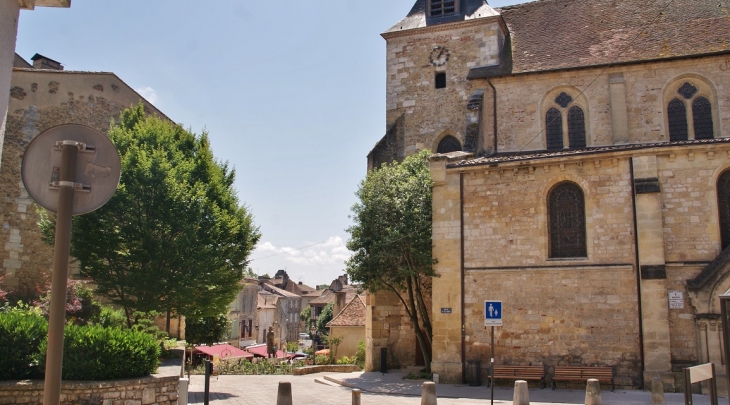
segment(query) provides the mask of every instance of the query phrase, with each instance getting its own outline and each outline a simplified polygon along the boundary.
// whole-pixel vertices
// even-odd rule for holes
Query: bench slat
[[[555,366],[552,381],[553,390],[556,388],[555,381],[580,380],[596,379],[600,381],[610,381],[612,385],[612,392],[614,389],[614,384],[613,367],[590,367],[568,366]]]
[[[545,387],[545,366],[506,366],[494,365],[492,370],[494,378],[509,379],[539,380],[541,380],[543,388]]]

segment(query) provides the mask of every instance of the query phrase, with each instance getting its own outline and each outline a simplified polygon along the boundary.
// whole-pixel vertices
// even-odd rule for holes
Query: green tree
[[[207,134],[196,135],[178,125],[154,116],[146,116],[142,104],[123,111],[118,125],[112,125],[109,136],[119,151],[122,167],[120,184],[114,196],[100,210],[74,218],[71,253],[79,261],[81,273],[93,280],[97,287],[96,291],[124,309],[129,325],[133,324],[135,311],[165,313],[195,317],[218,316],[234,300],[250,253],[261,236],[247,209],[240,205],[233,186],[235,171],[213,158]],[[46,219],[42,224],[47,240],[52,243],[53,221]]]
[[[332,320],[333,316],[333,303],[329,303],[325,305],[325,306],[317,319],[316,323],[316,327],[317,333],[320,337],[328,335],[328,330],[326,324]]]
[[[229,320],[225,314],[218,314],[220,315],[209,317],[198,317],[186,318],[185,338],[188,345],[197,345],[201,344],[212,345],[223,340],[228,332]]]
[[[306,306],[301,312],[300,314],[300,318],[302,322],[303,322],[305,326],[305,330],[303,331],[308,334],[310,333],[311,323],[311,308],[310,306]]]
[[[351,236],[346,246],[354,253],[347,263],[347,272],[353,281],[362,283],[363,287],[372,292],[383,290],[392,291],[402,303],[423,353],[426,367],[430,369],[431,357],[432,326],[424,298],[430,291],[430,278],[436,275],[433,266],[431,231],[432,227],[432,183],[428,162],[430,151],[425,150],[420,153],[406,158],[402,163],[395,162],[370,171],[362,182],[356,194],[360,200],[352,208],[354,225],[347,229]]]

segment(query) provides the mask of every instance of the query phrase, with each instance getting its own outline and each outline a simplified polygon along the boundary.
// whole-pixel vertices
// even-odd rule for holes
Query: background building
[[[52,269],[52,255],[53,247],[44,243],[41,238],[36,207],[22,184],[20,173],[22,157],[28,144],[37,135],[54,126],[62,124],[83,124],[107,134],[111,122],[118,120],[121,110],[142,102],[147,113],[167,117],[113,73],[64,70],[61,64],[47,57],[37,54],[33,57],[34,67],[17,55],[15,59],[17,67],[13,68],[5,137],[3,141],[3,156],[0,168],[0,194],[2,204],[0,208],[0,283],[11,288],[27,288],[34,289],[36,285],[42,285]],[[70,268],[71,278],[79,273],[73,264]]]

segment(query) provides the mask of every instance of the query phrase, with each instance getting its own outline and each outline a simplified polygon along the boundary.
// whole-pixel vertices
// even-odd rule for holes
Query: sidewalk
[[[397,395],[420,396],[423,381],[402,380],[405,373],[398,370],[392,370],[385,374],[374,372],[327,375],[342,382],[344,386],[351,388],[359,388],[364,392]],[[576,389],[559,389],[553,390],[549,387],[544,389],[532,386],[529,389],[530,403],[536,405],[567,405],[584,404],[585,398],[585,391]],[[485,400],[489,401],[491,387],[447,384],[437,384],[436,389],[438,398],[451,398]],[[617,390],[611,393],[610,388],[602,387],[601,396],[604,405],[618,404],[627,405],[650,404],[651,393],[647,391],[633,390]],[[512,404],[513,387],[494,387],[494,404]],[[666,405],[684,405],[684,393],[665,393]],[[693,401],[695,405],[710,405],[710,398],[706,395],[693,395]],[[720,398],[718,403],[726,403],[728,398]]]
[[[403,380],[404,372],[393,370],[385,374],[373,372],[341,373],[320,373],[302,376],[280,375],[253,376],[235,375],[226,375],[210,378],[210,403],[216,405],[275,405],[279,381],[291,382],[294,404],[339,405],[351,404],[352,388],[362,389],[361,405],[419,405],[422,381]],[[472,387],[467,385],[437,384],[436,391],[439,405],[481,405],[490,404],[490,388],[485,386]],[[585,398],[585,391],[576,389],[557,389],[530,387],[529,391],[530,405],[583,405]],[[649,392],[634,390],[603,390],[602,395],[603,405],[649,405],[651,397]],[[204,376],[194,375],[191,379],[189,393],[189,404],[203,404]],[[508,387],[494,387],[494,405],[512,405],[513,388]],[[684,405],[684,394],[669,393],[665,395],[666,405]],[[701,395],[693,395],[694,405],[710,405],[709,396]],[[342,386],[329,382],[325,377],[339,381]],[[719,404],[727,404],[727,398],[720,398]],[[326,384],[316,383],[315,379],[321,381]]]

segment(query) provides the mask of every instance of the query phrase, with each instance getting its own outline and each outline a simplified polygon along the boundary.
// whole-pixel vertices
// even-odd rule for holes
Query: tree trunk
[[[426,332],[426,336],[430,346],[432,343],[433,338],[432,325],[430,319],[430,315],[428,309],[425,304],[423,297],[423,292],[420,281],[422,277],[414,276],[414,281],[416,289],[416,297],[421,318],[422,323]]]
[[[414,297],[414,291],[412,277],[407,277],[407,286],[410,310],[410,319],[413,327],[424,358],[425,367],[424,370],[428,373],[430,373],[431,368],[431,356],[430,345],[427,344],[427,340],[421,329],[418,317],[418,310],[416,306],[416,301]]]

